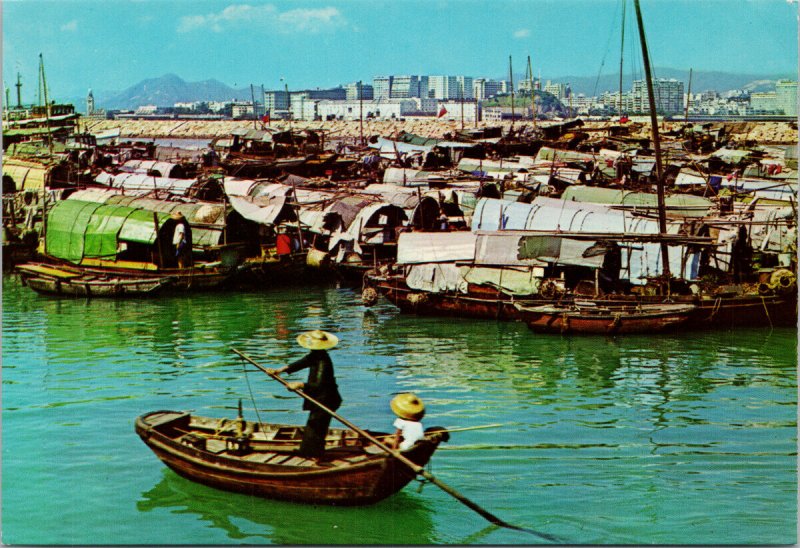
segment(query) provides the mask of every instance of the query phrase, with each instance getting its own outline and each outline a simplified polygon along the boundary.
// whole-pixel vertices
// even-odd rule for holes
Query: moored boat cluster
[[[747,141],[737,124],[679,124],[662,133],[663,170],[658,169],[646,126],[627,123],[590,127],[578,119],[549,125],[455,129],[437,137],[402,132],[365,138],[337,138],[321,130],[290,128],[239,128],[203,147],[185,148],[138,141],[102,143],[93,135],[74,134],[63,143],[15,142],[3,158],[4,264],[16,263],[24,282],[37,291],[86,296],[126,296],[244,284],[261,287],[316,280],[346,280],[360,287],[364,304],[371,305],[382,295],[407,312],[525,321],[536,331],[563,333],[637,333],[669,329],[742,325],[795,325],[797,318],[796,277],[797,161],[794,147]],[[659,185],[666,191],[662,202],[655,192]]]

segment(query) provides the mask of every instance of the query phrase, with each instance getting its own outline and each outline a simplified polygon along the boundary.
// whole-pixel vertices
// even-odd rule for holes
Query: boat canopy
[[[580,185],[566,187],[561,196],[562,200],[624,206],[633,209],[658,210],[658,198],[656,194]],[[665,204],[668,215],[686,217],[704,217],[714,205],[712,201],[704,197],[686,194],[673,194],[665,197]]]
[[[121,173],[114,175],[106,172],[102,172],[94,178],[97,184],[123,190],[127,195],[143,195],[155,192],[162,192],[182,196],[187,196],[192,188],[198,183],[197,179],[185,179],[165,177],[155,177],[142,172],[135,172]]]
[[[539,196],[531,204],[486,198],[479,200],[472,218],[471,230],[530,230],[560,232],[566,232],[659,234],[658,222],[654,219],[649,219],[633,215],[629,212],[612,209],[606,205],[555,199]],[[668,225],[668,233],[677,233],[680,227],[676,222]]]
[[[37,162],[32,162],[10,157],[5,157],[2,162],[3,182],[4,192],[26,190],[41,190],[49,183],[51,167],[42,164]],[[10,183],[13,182],[13,189]]]
[[[408,232],[400,234],[397,246],[397,264],[439,263],[461,261],[474,261],[477,235],[473,232],[459,231],[453,232]]]
[[[73,200],[65,200],[55,204],[48,214],[45,242],[45,252],[50,256],[78,264],[84,258],[94,258],[115,259],[121,248],[120,243],[129,242],[151,245],[156,241],[157,233],[170,219],[169,215],[116,204],[105,204]]]
[[[243,218],[260,224],[269,225],[274,225],[279,223],[283,220],[293,221],[297,219],[292,207],[288,205],[286,196],[279,196],[259,197],[255,198],[238,196],[231,196],[229,199],[232,206]]]
[[[67,200],[90,201],[96,201],[100,203],[122,205],[134,208],[147,210],[151,216],[154,211],[168,215],[179,212],[184,215],[192,230],[192,247],[203,247],[220,245],[223,241],[223,236],[226,225],[226,218],[225,205],[212,203],[187,203],[129,196],[111,192],[100,192],[96,190],[78,191],[69,196]]]
[[[184,167],[179,164],[161,161],[151,160],[129,160],[120,166],[120,170],[124,172],[135,173],[145,173],[156,174],[157,176],[171,178],[185,178],[186,175]]]

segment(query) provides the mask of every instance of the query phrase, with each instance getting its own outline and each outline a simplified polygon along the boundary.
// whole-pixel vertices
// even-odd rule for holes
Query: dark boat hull
[[[522,315],[516,305],[535,306],[547,304],[565,304],[573,301],[573,297],[565,296],[557,300],[537,299],[514,299],[498,290],[470,285],[468,294],[434,293],[412,290],[399,279],[371,278],[369,284],[404,312],[422,315],[449,316],[482,319],[507,320],[522,320]],[[795,292],[785,294],[763,295],[750,294],[726,296],[712,296],[672,295],[671,300],[675,303],[695,306],[686,322],[680,325],[680,329],[728,329],[740,327],[798,327],[798,301]],[[664,300],[664,296],[611,295],[600,299],[591,299],[599,306],[635,306],[639,304],[656,304]]]
[[[199,432],[193,423],[204,418],[176,412],[162,411],[139,416],[135,425],[136,432],[163,463],[183,477],[216,488],[260,497],[304,503],[338,505],[362,505],[375,503],[399,491],[414,478],[415,473],[395,459],[380,452],[370,452],[345,430],[331,429],[328,437],[342,436],[342,447],[329,441],[325,462],[320,464],[298,457],[294,452],[299,445],[299,439],[287,440],[283,443],[251,440],[244,451],[236,451],[237,443],[233,434],[224,444],[235,449],[218,451],[202,443],[193,445],[186,443],[186,432]],[[402,454],[420,466],[424,466],[438,446],[439,440],[426,438]],[[259,431],[259,425],[246,422],[246,427]]]
[[[18,266],[16,271],[20,274],[23,284],[42,294],[89,298],[98,297],[110,297],[115,298],[153,295],[172,284],[174,280],[170,277],[163,277],[137,278],[90,274],[76,268],[56,267],[38,263],[27,263]]]
[[[658,333],[678,328],[688,322],[695,308],[693,305],[640,305],[642,306],[609,308],[601,307],[560,307],[556,306],[520,307],[523,319],[533,331],[546,333],[615,335],[620,334],[643,334]]]
[[[421,315],[444,316],[451,316],[480,319],[511,320],[516,320],[520,318],[520,313],[514,305],[514,301],[507,295],[495,289],[470,286],[468,294],[448,293],[433,293],[414,290],[396,279],[377,281],[373,279],[370,283],[387,299],[404,312]]]

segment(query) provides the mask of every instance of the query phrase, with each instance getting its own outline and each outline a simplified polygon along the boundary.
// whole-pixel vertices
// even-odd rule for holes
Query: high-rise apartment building
[[[350,83],[345,86],[346,92],[345,100],[372,100],[374,96],[374,89],[372,85],[361,82],[353,82],[355,83]]]
[[[429,76],[429,97],[440,99],[457,99],[459,94],[459,83],[456,76],[440,76]]]
[[[393,82],[393,76],[377,76],[373,78],[373,93],[375,99],[390,99]]]
[[[798,110],[797,95],[798,81],[780,80],[775,84],[776,104],[776,108],[781,111],[787,116],[798,116]]]
[[[675,79],[665,79],[662,78],[653,80],[653,90],[657,113],[669,114],[683,112],[684,106],[684,83]],[[633,111],[642,113],[649,112],[649,101],[646,80],[635,80],[632,87]]]

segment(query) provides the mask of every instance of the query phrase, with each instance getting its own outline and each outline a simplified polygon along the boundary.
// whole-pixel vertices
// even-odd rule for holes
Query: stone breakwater
[[[120,128],[122,138],[168,138],[209,139],[228,136],[235,128],[253,128],[253,121],[213,120],[84,120],[82,124],[88,132],[97,132]],[[364,121],[363,134],[367,138],[371,136],[393,136],[403,131],[431,138],[443,138],[446,134],[461,129],[461,122],[428,119],[410,120],[400,121]],[[798,125],[785,122],[730,122],[728,132],[740,143],[750,139],[762,144],[798,144]],[[362,133],[359,121],[318,121],[314,122],[294,121],[291,125],[294,130],[311,129],[326,131],[329,139],[357,139]],[[614,125],[610,122],[592,122],[585,123],[585,129],[597,129]],[[276,121],[269,126],[283,130],[290,128],[290,123],[285,121]],[[477,127],[510,126],[510,122],[494,123],[479,122]],[[644,124],[635,136],[650,137],[649,125]],[[668,122],[662,125],[662,129],[667,131],[682,126],[676,122]],[[530,122],[517,122],[515,127],[530,126]],[[467,123],[464,128],[472,128],[477,126]],[[545,127],[549,122],[541,122]]]

